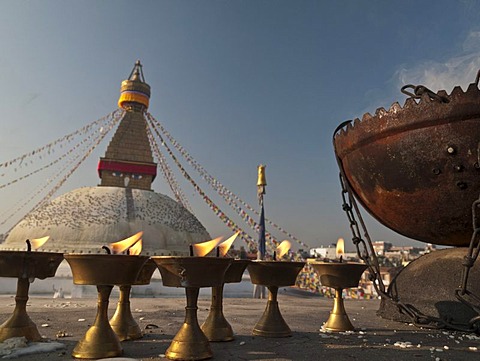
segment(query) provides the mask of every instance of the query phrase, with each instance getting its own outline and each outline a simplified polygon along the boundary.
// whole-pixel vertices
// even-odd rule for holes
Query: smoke
[[[396,78],[400,87],[406,84],[424,85],[435,92],[442,89],[450,92],[454,86],[460,85],[465,90],[469,84],[474,82],[477,74],[480,68],[480,31],[471,31],[464,42],[462,49],[461,54],[457,54],[443,62],[427,61],[410,69],[402,68],[397,71],[394,78]]]

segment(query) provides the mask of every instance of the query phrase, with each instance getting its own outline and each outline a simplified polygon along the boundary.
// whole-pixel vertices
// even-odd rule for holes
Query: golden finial
[[[118,103],[119,107],[129,110],[141,110],[148,108],[150,95],[150,86],[145,81],[143,74],[142,65],[139,60],[137,60],[130,74],[128,79],[123,81],[121,85],[121,94]]]
[[[257,167],[258,172],[257,189],[257,194],[260,204],[264,203],[263,202],[263,196],[266,192],[266,185],[267,185],[266,181],[265,170],[266,166],[261,164]]]
[[[260,164],[257,169],[258,171],[258,175],[257,186],[265,186],[267,185],[266,181],[265,170],[266,166],[261,164]]]

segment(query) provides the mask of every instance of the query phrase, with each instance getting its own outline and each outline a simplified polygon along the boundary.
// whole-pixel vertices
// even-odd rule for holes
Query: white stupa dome
[[[180,204],[167,196],[147,190],[117,187],[100,186],[79,188],[62,195],[29,214],[11,230],[4,243],[0,245],[0,249],[24,250],[26,239],[38,238],[50,235],[49,241],[40,249],[44,251],[71,253],[103,253],[102,246],[124,239],[143,230],[143,255],[188,255],[189,244],[201,242],[210,239],[209,234],[197,218]]]

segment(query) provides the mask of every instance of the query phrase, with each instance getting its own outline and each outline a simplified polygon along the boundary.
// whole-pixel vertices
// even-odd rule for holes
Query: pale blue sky
[[[150,111],[204,167],[230,189],[251,204],[256,205],[256,168],[259,163],[267,164],[266,215],[311,246],[331,244],[339,237],[350,239],[347,221],[342,211],[338,175],[331,140],[333,131],[339,123],[406,99],[399,90],[404,83],[422,83],[435,90],[443,88],[449,91],[457,84],[467,87],[480,67],[480,3],[473,1],[281,1],[54,1],[0,1],[0,162],[6,161],[49,142],[113,111],[118,99],[120,82],[129,75],[135,60],[140,59],[144,66],[144,75],[152,90]],[[231,234],[212,214],[187,183],[182,183],[198,217],[213,236]],[[102,142],[98,150],[62,189],[60,194],[83,185],[97,185],[96,163],[107,145]],[[397,243],[422,244],[408,240],[367,218],[372,237]],[[2,213],[33,185],[26,183],[20,191],[2,190]],[[153,188],[162,193],[171,194],[162,178],[158,177]]]

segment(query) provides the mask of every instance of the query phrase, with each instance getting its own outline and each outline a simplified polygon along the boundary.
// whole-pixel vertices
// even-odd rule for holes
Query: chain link
[[[437,101],[441,103],[449,103],[450,101],[448,97],[439,95],[434,92],[428,88],[422,85],[417,85],[407,84],[402,87],[401,90],[402,93],[411,97],[412,98],[417,99],[421,99],[423,95],[423,94],[427,94],[430,99]],[[407,90],[408,89],[412,89],[413,93]]]

